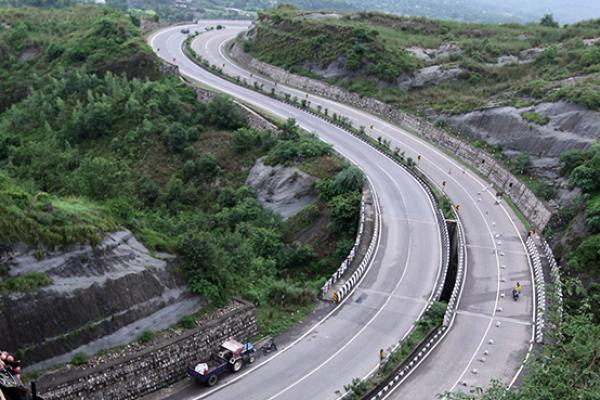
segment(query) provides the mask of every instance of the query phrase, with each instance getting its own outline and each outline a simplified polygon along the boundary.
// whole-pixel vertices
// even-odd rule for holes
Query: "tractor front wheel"
[[[237,359],[232,366],[232,371],[235,373],[240,371],[242,367],[243,363],[242,359]]]

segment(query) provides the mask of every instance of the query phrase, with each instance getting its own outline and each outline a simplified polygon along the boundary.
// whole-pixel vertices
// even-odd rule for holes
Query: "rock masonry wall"
[[[41,377],[38,383],[39,391],[46,400],[74,400],[78,399],[95,400],[132,400],[177,382],[185,377],[187,365],[209,357],[211,353],[226,339],[233,337],[241,341],[247,341],[258,333],[256,318],[255,307],[248,303],[240,301],[240,306],[223,315],[179,336],[165,340],[138,353],[89,369],[76,369],[70,372]]]

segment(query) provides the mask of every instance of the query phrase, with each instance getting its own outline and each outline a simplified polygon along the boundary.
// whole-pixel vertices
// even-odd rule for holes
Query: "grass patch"
[[[0,277],[0,293],[24,293],[36,291],[38,288],[51,285],[52,281],[43,273],[39,272],[29,272],[18,276],[13,276],[2,279]]]
[[[522,118],[530,122],[542,126],[547,124],[550,122],[550,118],[548,117],[533,111],[526,111],[521,113]]]
[[[155,338],[156,334],[152,331],[148,330],[144,330],[137,338],[136,341],[141,344],[147,343],[151,341]]]
[[[259,329],[259,337],[270,336],[276,336],[285,332],[301,321],[315,309],[317,303],[312,303],[304,306],[294,306],[286,307],[269,305],[267,304],[257,307],[257,321]]]
[[[196,320],[193,316],[189,315],[186,315],[181,318],[178,325],[185,329],[191,329],[196,327]]]
[[[78,366],[83,365],[88,363],[88,357],[86,353],[80,352],[78,353],[76,353],[72,358],[71,363],[76,366]]]

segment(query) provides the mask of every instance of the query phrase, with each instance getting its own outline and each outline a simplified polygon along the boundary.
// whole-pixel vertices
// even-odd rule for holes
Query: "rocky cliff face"
[[[571,190],[558,173],[560,155],[566,151],[573,149],[584,149],[590,146],[600,135],[600,113],[567,102],[543,103],[530,107],[523,108],[505,107],[495,107],[455,116],[441,116],[449,125],[474,138],[486,141],[488,143],[501,145],[504,153],[510,157],[523,152],[529,155],[532,162],[533,174],[558,190],[561,199],[567,202],[572,196]],[[531,122],[523,117],[522,112],[534,112],[547,121],[544,125]]]
[[[600,113],[572,104],[564,102],[542,103],[532,107],[525,108],[503,107],[491,108],[462,115],[446,117],[447,123],[475,138],[481,139],[493,144],[499,144],[507,151],[519,152],[524,151],[534,156],[558,157],[565,151],[576,148],[580,149],[588,147],[600,134]],[[522,112],[537,112],[540,116],[548,118],[548,124],[542,125],[530,122],[523,118]]]
[[[313,191],[313,184],[316,179],[294,167],[284,167],[280,165],[274,166],[268,166],[264,164],[262,159],[259,159],[251,170],[247,179],[246,183],[256,189],[259,202],[265,207],[270,209],[285,218],[288,218],[298,213],[307,205],[316,201],[316,197]]]
[[[48,252],[41,258],[39,253],[25,247],[14,248],[4,253],[0,262],[9,266],[9,274],[18,275],[33,271],[45,273],[53,283],[32,293],[4,295],[0,297],[0,348],[19,351],[27,364],[38,363],[35,367],[44,367],[55,363],[68,361],[75,352],[81,351],[92,354],[101,349],[126,343],[134,339],[144,330],[161,330],[178,321],[181,316],[200,310],[202,302],[188,293],[172,257],[167,255],[150,255],[147,249],[135,239],[129,231],[120,231],[107,236],[102,243],[94,248],[87,245],[60,252]]]

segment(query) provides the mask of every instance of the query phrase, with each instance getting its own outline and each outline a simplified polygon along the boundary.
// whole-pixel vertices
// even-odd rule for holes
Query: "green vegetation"
[[[196,320],[193,316],[189,315],[185,315],[180,319],[179,324],[182,328],[187,329],[191,329],[195,327],[196,327]]]
[[[137,342],[141,344],[143,344],[147,343],[151,341],[155,338],[156,334],[152,331],[148,330],[144,330],[137,338]]]
[[[373,96],[413,112],[462,113],[490,104],[526,107],[541,101],[567,100],[600,111],[598,80],[600,60],[597,45],[584,44],[583,39],[598,37],[599,21],[590,21],[559,28],[550,17],[545,17],[540,25],[508,25],[496,26],[467,24],[364,13],[353,17],[307,19],[292,7],[279,7],[261,14],[256,36],[245,46],[247,51],[267,62],[278,64],[292,71],[321,79],[314,72],[332,65],[343,73],[340,77],[327,79],[329,83],[339,85],[367,96]],[[557,222],[549,230],[549,235],[560,233],[564,238],[554,249],[562,267],[567,316],[560,329],[548,334],[551,338],[540,355],[528,366],[521,390],[507,394],[499,383],[484,394],[484,398],[540,399],[545,398],[595,398],[600,391],[597,384],[598,368],[592,355],[575,361],[575,355],[587,346],[594,351],[600,344],[597,333],[600,320],[600,270],[600,152],[600,146],[595,145],[590,150],[565,152],[561,158],[561,173],[584,192],[579,202],[569,209],[559,210]],[[463,71],[458,79],[406,91],[395,86],[390,90],[390,82],[403,78],[400,72],[392,80],[376,75],[373,69],[374,61],[364,56],[358,69],[345,65],[358,40],[353,36],[357,27],[370,32],[373,53],[380,44],[397,58],[397,52],[412,46],[434,49],[451,41],[461,50],[438,60],[413,60],[415,68],[437,64],[445,68],[460,67]],[[522,154],[508,161],[501,156],[513,172],[521,178],[537,196],[547,200],[555,197],[557,189],[527,176],[532,164],[528,155]],[[374,383],[355,381],[346,387],[356,398],[371,387]],[[529,122],[541,125],[549,124],[549,117],[535,112],[523,112],[522,117]],[[502,55],[511,55],[528,62],[520,64],[492,65]],[[392,357],[391,365],[396,365],[415,344],[411,343]],[[347,121],[334,114],[331,119],[361,136],[361,131],[346,125]],[[391,154],[388,143],[381,139],[372,144]],[[323,43],[317,53],[311,39],[320,36]],[[538,54],[527,60],[526,49],[539,48]],[[565,80],[573,75],[587,77],[575,83]],[[400,149],[395,149],[394,156],[403,159]],[[567,380],[559,381],[564,369]],[[500,154],[501,149],[493,148],[492,153]],[[576,385],[575,393],[567,390]],[[404,159],[409,166],[414,160]]]
[[[29,272],[22,275],[7,277],[9,278],[0,278],[0,293],[13,292],[31,292],[41,287],[50,285],[52,283],[50,280],[45,274],[37,272]]]
[[[91,7],[59,9],[0,9],[0,51],[10,56],[0,61],[0,239],[7,244],[23,242],[39,249],[39,256],[44,257],[44,247],[57,248],[77,242],[98,243],[106,232],[128,227],[151,251],[169,251],[179,256],[181,268],[191,290],[218,306],[236,296],[244,297],[259,306],[259,322],[263,331],[280,332],[312,310],[318,289],[348,253],[355,236],[363,177],[331,153],[331,147],[300,131],[292,119],[283,124],[280,133],[250,129],[230,98],[216,95],[208,104],[197,103],[195,90],[181,83],[176,76],[159,76],[157,60],[139,35],[134,18],[108,9]],[[244,184],[249,170],[261,156],[272,164],[281,163],[316,173],[319,201],[287,222],[259,205],[254,190]],[[51,283],[42,275],[3,279],[1,291],[27,291]],[[181,327],[192,327],[194,320],[184,317]]]
[[[99,243],[103,232],[116,229],[117,225],[105,208],[82,198],[74,197],[60,197],[37,191],[27,192],[0,171],[0,242],[7,244],[22,242],[33,244],[64,245],[85,241],[93,243]]]
[[[303,71],[308,61],[324,68],[342,57],[345,61],[345,67],[352,72],[364,71],[365,75],[374,77],[383,81],[392,82],[402,73],[412,72],[418,63],[404,51],[385,46],[378,30],[356,25],[349,26],[339,25],[332,29],[324,30],[320,23],[314,23],[310,20],[294,17],[299,12],[295,7],[282,6],[273,11],[267,11],[260,15],[273,20],[273,25],[263,24],[259,26],[256,39],[246,44],[247,50],[256,56],[268,62],[289,68],[294,67],[298,73]]]
[[[540,114],[536,112],[530,111],[526,111],[521,113],[521,116],[526,120],[535,124],[542,125],[542,126],[547,124],[550,122],[550,118],[546,116]]]
[[[130,78],[156,78],[158,74],[158,63],[129,17],[115,11],[93,7],[66,8],[61,11],[19,8],[0,8],[0,87],[0,113],[10,105],[25,98],[29,93],[30,88],[36,89],[44,86],[49,76],[59,76],[66,73],[61,70],[76,68],[85,73],[94,73],[102,77],[108,70],[117,75],[125,74]]]
[[[82,352],[77,352],[72,358],[71,363],[76,366],[87,364],[88,360],[88,358],[87,354]]]
[[[259,59],[285,68],[293,72],[324,80],[365,96],[370,96],[413,112],[432,111],[436,113],[461,114],[489,104],[522,106],[541,101],[567,100],[600,111],[600,89],[598,81],[600,46],[586,46],[582,40],[597,37],[600,26],[600,20],[583,22],[560,28],[550,26],[547,17],[541,25],[496,25],[474,24],[372,13],[362,13],[336,18],[306,18],[301,11],[289,5],[280,7],[259,13],[256,36],[244,45],[246,50]],[[418,69],[438,64],[443,68],[460,68],[461,72],[457,79],[407,89],[398,83]],[[418,58],[406,50],[413,47],[434,50],[451,43],[456,47],[436,59]],[[340,74],[334,78],[325,79],[315,73],[329,66],[335,67]],[[494,66],[500,56],[514,56],[525,62]],[[571,76],[590,76],[589,80],[561,83]],[[543,49],[539,55],[527,56],[527,50]],[[544,119],[533,118],[535,123],[543,123]]]

